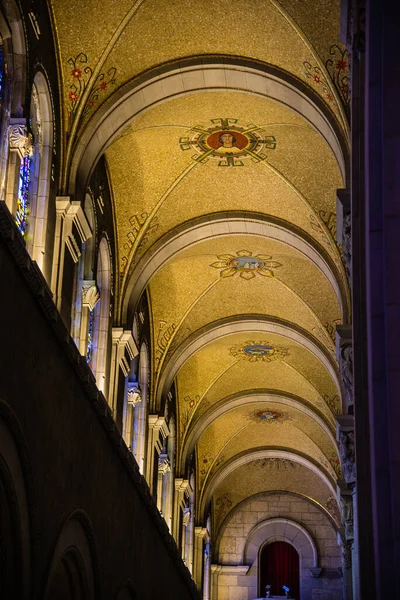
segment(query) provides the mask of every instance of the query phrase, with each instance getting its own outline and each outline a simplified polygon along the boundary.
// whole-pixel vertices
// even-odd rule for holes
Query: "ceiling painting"
[[[179,142],[182,150],[192,152],[191,158],[197,162],[203,164],[213,158],[218,160],[218,167],[240,167],[245,165],[245,159],[250,159],[257,163],[267,159],[267,150],[274,150],[276,146],[276,139],[273,135],[269,135],[256,125],[240,126],[237,119],[230,118],[211,119],[211,127],[205,128],[199,125],[192,128],[188,135],[180,138]]]

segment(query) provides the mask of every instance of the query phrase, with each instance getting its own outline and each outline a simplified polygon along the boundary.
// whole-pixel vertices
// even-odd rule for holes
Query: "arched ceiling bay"
[[[156,240],[182,222],[217,211],[243,210],[261,212],[294,224],[321,245],[340,269],[340,258],[330,230],[334,222],[336,207],[336,190],[344,184],[338,164],[329,146],[311,126],[289,109],[272,101],[247,94],[221,91],[193,94],[170,100],[154,107],[134,119],[121,137],[108,148],[106,155],[113,187],[119,243],[120,270],[125,276],[134,257],[135,263]],[[244,144],[243,152],[236,146],[232,149],[236,155],[229,164],[217,135],[227,126],[237,135],[236,145]],[[209,156],[207,140],[217,146],[215,151]],[[266,142],[255,145],[257,139]]]
[[[63,83],[65,190],[80,195],[100,154],[105,153],[113,199],[117,248],[117,303],[119,310],[115,325],[130,327],[141,293],[148,294],[152,325],[152,412],[160,412],[171,386],[175,385],[177,418],[177,474],[184,477],[189,464],[196,464],[196,490],[203,519],[211,506],[216,526],[247,496],[282,490],[308,498],[336,518],[335,483],[341,473],[335,437],[335,415],[341,411],[341,393],[335,353],[335,327],[348,320],[349,293],[339,245],[335,242],[337,189],[345,186],[348,133],[347,111],[348,89],[346,52],[339,42],[340,0],[250,0],[246,3],[184,0],[122,0],[111,7],[96,0],[50,0],[57,34],[61,76]]]
[[[322,511],[326,511],[335,522],[340,524],[340,516],[336,499],[327,485],[314,473],[304,465],[287,458],[280,458],[272,456],[268,456],[264,458],[259,458],[238,467],[226,476],[214,492],[213,513],[215,530],[217,534],[226,522],[227,517],[234,512],[241,502],[251,497],[256,502],[261,493],[282,491],[298,495],[316,504]]]
[[[247,57],[273,65],[294,76],[300,81],[311,87],[341,123],[342,128],[346,129],[346,121],[338,90],[343,93],[341,80],[334,86],[331,76],[335,79],[338,60],[343,59],[341,46],[337,46],[339,37],[340,2],[318,2],[318,12],[310,1],[299,3],[288,0],[252,0],[244,5],[240,3],[215,2],[210,0],[194,3],[190,0],[122,0],[110,10],[109,4],[91,0],[50,0],[57,35],[61,76],[64,84],[64,112],[66,128],[72,130],[82,126],[108,98],[135,77],[165,62],[191,56],[203,56],[219,54]],[[332,57],[332,48],[335,48],[332,65],[326,62]],[[65,26],[73,22],[75,27]],[[342,70],[347,73],[347,64]],[[314,26],[317,18],[318,27]]]

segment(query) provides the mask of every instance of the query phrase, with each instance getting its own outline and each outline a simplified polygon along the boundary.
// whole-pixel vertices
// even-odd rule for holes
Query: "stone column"
[[[164,440],[168,436],[169,432],[165,417],[156,415],[148,415],[148,425],[149,429],[148,434],[148,444],[145,471],[145,477],[150,488],[151,493],[153,494],[158,491],[153,489],[154,465],[154,455],[156,450],[158,454],[161,454],[163,444],[160,439],[160,433]]]
[[[62,294],[63,292],[62,287],[64,264],[65,248],[68,248],[74,262],[77,263],[81,254],[80,245],[92,236],[91,229],[79,201],[71,201],[68,196],[56,197],[56,213],[55,236],[53,259],[51,282],[51,289],[55,296],[55,301],[58,309],[61,309]],[[79,239],[75,238],[75,233],[78,235]]]
[[[126,386],[126,405],[124,408],[123,437],[125,442],[132,452],[133,432],[134,410],[137,405],[142,402],[142,397],[138,382],[134,381],[134,382],[127,381]]]
[[[160,512],[165,519],[166,492],[166,487],[165,478],[167,474],[171,471],[170,461],[167,453],[163,452],[159,455],[158,462],[158,471],[157,494],[157,506]]]
[[[204,554],[203,548],[205,543],[207,543],[209,536],[207,529],[204,527],[195,527],[194,534],[194,555],[193,574],[193,578],[200,594],[203,580]]]
[[[353,415],[342,415],[337,417],[337,437],[339,444],[339,450],[344,478],[344,481],[339,482],[341,488],[340,502],[342,510],[342,519],[343,529],[342,534],[343,572],[344,600],[355,600],[359,597],[353,593],[357,590],[356,578],[358,571],[358,564],[354,564],[354,560],[358,559],[358,549],[355,545],[354,522],[354,516],[355,508],[352,501],[356,498],[356,477],[355,454],[354,425],[354,419]]]
[[[81,355],[86,357],[87,352],[88,336],[89,322],[90,312],[93,311],[100,298],[100,294],[98,289],[94,280],[87,280],[82,282],[81,315],[80,323],[79,342],[78,347]]]
[[[175,478],[175,485],[174,506],[172,528],[172,534],[177,544],[179,544],[178,536],[179,536],[180,515],[180,511],[186,507],[187,499],[192,491],[189,480],[181,478]]]
[[[122,328],[112,328],[112,346],[110,370],[110,380],[108,398],[108,402],[112,411],[114,418],[117,422],[118,392],[119,373],[121,368],[124,377],[128,376],[130,369],[130,364],[133,358],[138,355],[138,350],[130,330],[125,330]]]
[[[219,575],[222,569],[222,566],[217,564],[211,564],[211,587],[210,600],[218,600],[218,581]]]

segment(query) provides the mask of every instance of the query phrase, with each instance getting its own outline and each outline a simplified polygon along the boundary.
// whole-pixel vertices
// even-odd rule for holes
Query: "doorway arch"
[[[300,577],[299,560],[299,555],[294,546],[285,541],[274,541],[271,543],[268,539],[260,548],[259,557],[259,597],[264,596],[267,583],[271,588],[271,592],[272,596],[278,596],[284,593],[282,589],[283,585],[289,587],[291,596],[298,600],[299,598]]]

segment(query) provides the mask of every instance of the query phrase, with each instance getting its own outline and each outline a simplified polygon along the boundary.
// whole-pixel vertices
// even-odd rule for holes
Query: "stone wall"
[[[132,455],[122,440],[103,395],[97,389],[93,375],[62,322],[38,267],[29,259],[22,240],[5,205],[0,202],[0,279],[3,283],[0,311],[0,329],[2,333],[0,348],[0,524],[2,531],[0,550],[2,561],[0,576],[4,598],[38,599],[66,597],[63,589],[61,554],[64,547],[74,548],[84,563],[84,574],[90,580],[92,592],[84,597],[88,600],[127,598],[143,599],[161,597],[166,600],[192,600],[197,598],[196,588]],[[48,589],[53,590],[57,583],[61,591],[48,595]]]
[[[341,567],[341,552],[337,539],[337,535],[329,519],[315,506],[306,500],[289,494],[269,494],[265,493],[244,502],[225,521],[225,527],[218,537],[217,564],[213,565],[213,593],[212,600],[251,600],[258,597],[258,549],[267,539],[270,544],[274,541],[287,541],[295,547],[300,557],[300,600],[340,600],[342,596],[342,583],[338,569]],[[322,570],[312,572],[320,577],[313,577],[310,570],[315,567]],[[260,531],[265,536],[260,538]]]

